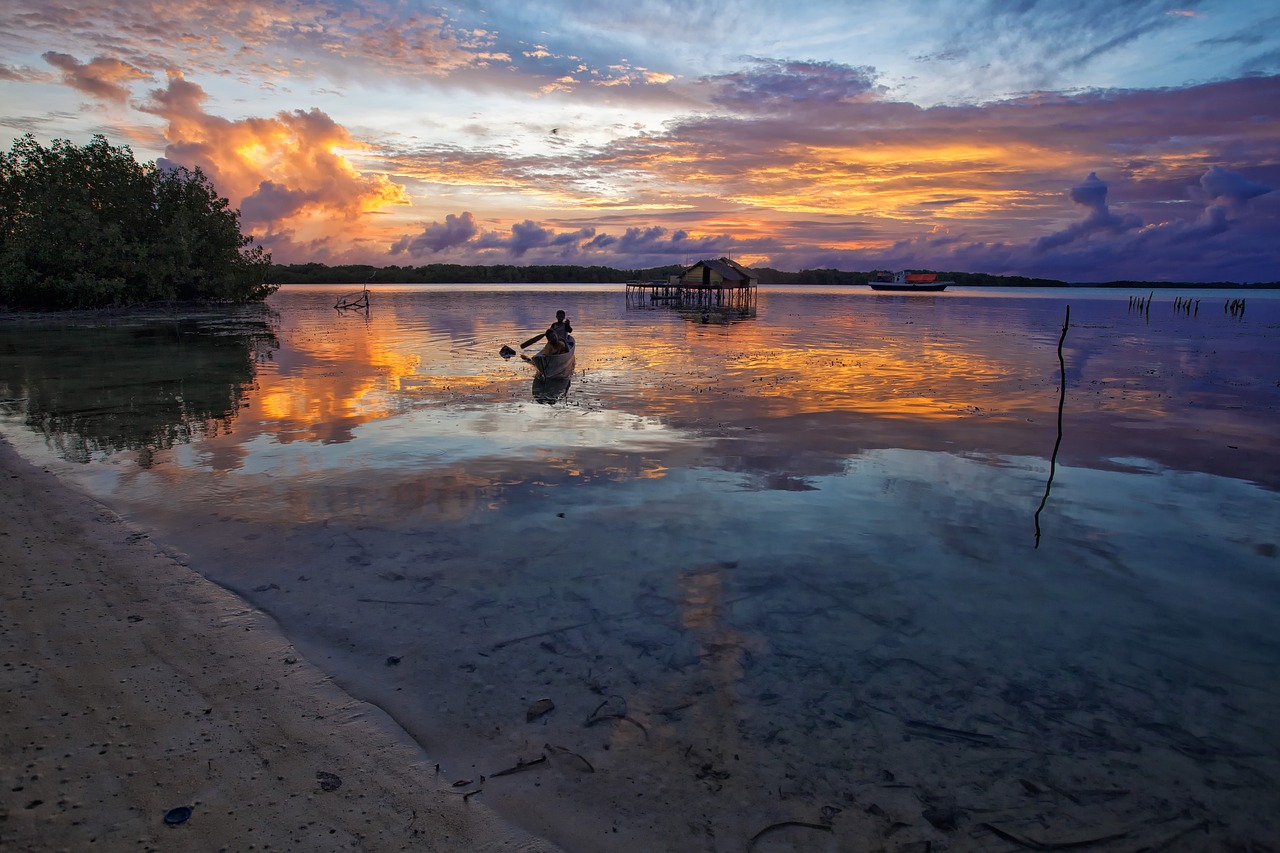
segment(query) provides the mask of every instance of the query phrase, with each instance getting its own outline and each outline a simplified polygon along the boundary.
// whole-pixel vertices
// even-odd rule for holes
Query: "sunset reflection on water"
[[[786,482],[835,469],[865,450],[891,447],[964,453],[1042,456],[1053,446],[1059,378],[1055,346],[1066,302],[1076,302],[1064,350],[1068,385],[1063,462],[1107,467],[1111,458],[1148,458],[1158,465],[1232,475],[1280,486],[1277,438],[1264,425],[1276,410],[1266,371],[1274,350],[1275,300],[1260,299],[1247,325],[1209,310],[1195,317],[1135,315],[1117,295],[1097,291],[1021,294],[868,295],[853,289],[764,288],[756,318],[711,322],[670,310],[629,310],[616,292],[586,287],[553,293],[383,287],[368,312],[332,310],[333,293],[321,288],[288,288],[271,299],[271,322],[280,345],[258,360],[251,385],[242,386],[228,429],[204,436],[198,447],[114,449],[114,476],[130,453],[173,452],[177,465],[152,469],[152,476],[181,477],[188,468],[286,476],[268,491],[307,489],[308,480],[339,483],[378,469],[389,483],[434,471],[437,489],[505,490],[554,476],[568,483],[650,478],[681,465],[760,468],[758,482]],[[551,397],[537,393],[529,366],[497,352],[537,333],[561,304],[577,323],[578,367],[567,387]],[[423,487],[387,489],[371,482],[370,512],[386,512]],[[491,496],[475,495],[469,505],[487,506]]]
[[[273,614],[297,645],[356,695],[384,707],[443,764],[473,778],[555,748],[591,762],[590,779],[561,770],[486,786],[484,801],[579,849],[618,827],[619,849],[688,849],[690,827],[716,829],[705,849],[740,851],[763,825],[829,819],[837,849],[871,849],[891,831],[902,846],[987,837],[978,818],[1085,838],[1100,824],[1166,828],[1171,820],[1212,821],[1242,838],[1274,836],[1280,743],[1273,726],[1278,547],[1280,294],[1252,294],[1248,315],[1133,313],[1122,293],[1080,290],[881,296],[854,289],[763,288],[754,318],[629,309],[614,289],[375,288],[369,312],[335,312],[331,290],[293,287],[272,297],[266,325],[239,339],[222,325],[180,336],[111,337],[130,370],[100,369],[79,389],[71,361],[102,362],[94,336],[29,357],[44,331],[0,326],[5,437],[188,556],[190,565]],[[569,386],[548,396],[525,362],[498,354],[543,330],[558,307],[570,313],[579,349]],[[1070,799],[1029,801],[1019,778],[1065,789],[1126,792],[1082,811]],[[142,383],[159,402],[138,421],[121,420]],[[553,697],[557,711],[528,724],[524,711],[535,697]],[[1047,490],[1060,401],[1064,420],[1051,491]],[[1069,303],[1063,398],[1057,344]],[[946,812],[960,829],[943,830],[927,816]]]

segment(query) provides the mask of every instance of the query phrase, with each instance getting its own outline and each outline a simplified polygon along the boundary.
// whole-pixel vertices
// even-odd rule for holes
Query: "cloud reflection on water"
[[[971,298],[963,292],[934,296],[857,296],[830,290],[765,289],[758,319],[722,324],[685,323],[670,311],[625,311],[619,294],[586,290],[561,294],[377,290],[369,313],[334,314],[328,292],[298,287],[275,296],[281,346],[239,381],[245,401],[227,406],[224,434],[201,436],[199,453],[181,453],[180,469],[271,471],[300,481],[346,477],[361,469],[383,469],[393,479],[461,466],[478,488],[508,488],[556,469],[569,481],[616,479],[696,461],[786,488],[803,487],[804,478],[839,471],[846,460],[872,449],[902,448],[997,456],[1046,456],[1053,443],[1058,376],[1054,344],[1061,319],[1059,299]],[[1280,487],[1280,441],[1268,427],[1277,405],[1267,369],[1275,344],[1266,331],[1276,303],[1260,301],[1246,326],[1207,310],[1196,318],[1135,316],[1116,301],[1064,290],[1060,299],[1077,301],[1065,349],[1068,389],[1062,462],[1106,468],[1120,458],[1149,458],[1162,467],[1204,470]],[[578,320],[582,344],[577,372],[567,393],[552,395],[530,388],[527,368],[494,355],[503,342],[522,337],[563,303]],[[60,372],[76,375],[68,360],[97,358],[92,343],[80,357],[71,346],[59,351]],[[130,448],[117,440],[98,446],[100,454]],[[135,443],[146,454],[159,450],[141,435]],[[73,392],[60,394],[59,406],[78,406]],[[80,417],[79,428],[93,430],[91,418]]]
[[[191,565],[273,615],[297,645],[354,693],[389,712],[451,772],[488,773],[558,747],[590,761],[590,778],[562,762],[485,787],[485,801],[585,850],[606,831],[625,849],[688,849],[692,832],[708,850],[738,850],[773,821],[827,818],[842,849],[981,842],[991,821],[1043,838],[1084,838],[1100,824],[1134,827],[1134,846],[1154,846],[1190,825],[1247,843],[1275,835],[1275,726],[1276,485],[1275,298],[1238,323],[1205,311],[1197,320],[1126,312],[1123,298],[1085,293],[880,298],[839,291],[766,290],[757,319],[725,325],[688,323],[667,312],[626,312],[619,292],[377,292],[368,317],[335,316],[327,293],[299,289],[277,295],[276,357],[259,365],[227,432],[143,452],[106,450],[61,469],[189,558]],[[566,397],[550,406],[537,400],[527,368],[496,353],[536,331],[557,306],[570,310],[579,344],[578,369]],[[1038,550],[1032,527],[1055,437],[1062,301],[1071,300],[1066,433]],[[539,696],[553,697],[558,711],[529,724],[524,710]],[[582,724],[605,699],[629,717]],[[1032,796],[1020,780],[1073,794]]]

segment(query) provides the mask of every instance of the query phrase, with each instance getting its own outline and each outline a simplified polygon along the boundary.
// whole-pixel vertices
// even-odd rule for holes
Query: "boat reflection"
[[[548,378],[535,377],[532,383],[532,397],[536,402],[546,404],[553,404],[566,398],[571,385],[572,374],[563,376]]]

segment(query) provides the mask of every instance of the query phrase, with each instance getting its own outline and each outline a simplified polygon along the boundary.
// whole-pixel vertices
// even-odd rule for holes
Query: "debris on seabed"
[[[555,706],[553,701],[549,698],[541,698],[532,703],[527,710],[526,717],[527,722],[531,722],[543,716],[553,710]]]

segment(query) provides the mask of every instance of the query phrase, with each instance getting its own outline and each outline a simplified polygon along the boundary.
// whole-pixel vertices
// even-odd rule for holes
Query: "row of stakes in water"
[[[1200,300],[1180,296],[1175,298],[1173,305],[1174,311],[1184,313],[1190,316],[1198,315]],[[1228,299],[1224,304],[1224,313],[1238,318],[1243,316],[1246,305],[1246,300],[1242,298]],[[1129,297],[1129,311],[1136,310],[1141,313],[1149,313],[1153,297],[1153,293],[1146,297],[1134,296]]]

